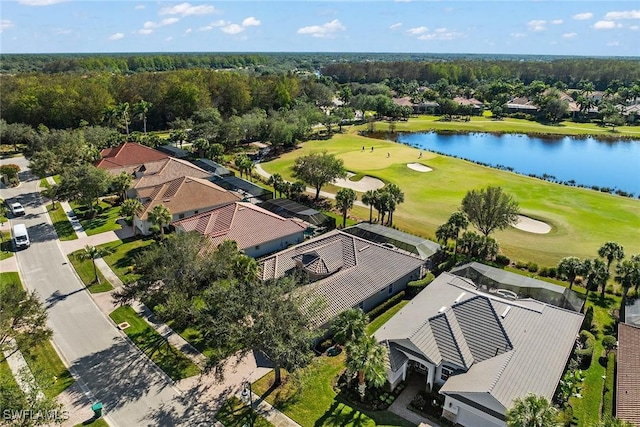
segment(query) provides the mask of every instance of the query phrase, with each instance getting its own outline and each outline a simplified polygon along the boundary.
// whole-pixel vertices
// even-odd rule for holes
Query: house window
[[[446,367],[442,367],[441,370],[441,378],[444,382],[445,381],[453,374],[453,371],[450,369]]]
[[[390,296],[393,292],[393,284],[390,284],[388,287],[388,293]]]
[[[178,217],[179,219],[183,219],[185,216],[185,214],[183,213],[179,214]]]
[[[358,304],[358,308],[359,308],[364,311],[364,301],[362,301]]]
[[[199,213],[199,210],[195,210],[194,213],[194,215]]]

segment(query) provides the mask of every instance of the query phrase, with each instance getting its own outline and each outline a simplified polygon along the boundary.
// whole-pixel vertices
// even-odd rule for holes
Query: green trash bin
[[[103,404],[100,402],[99,402],[92,405],[92,409],[94,413],[94,418],[100,418],[102,415]]]

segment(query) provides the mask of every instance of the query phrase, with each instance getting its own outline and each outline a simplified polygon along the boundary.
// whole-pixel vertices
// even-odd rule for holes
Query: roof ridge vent
[[[454,303],[459,303],[462,298],[466,295],[466,292],[462,292],[455,300]]]
[[[511,308],[511,306],[507,306],[503,312],[502,312],[500,316],[503,320],[506,317],[509,312]]]
[[[446,311],[447,310],[447,306],[443,306],[437,311],[440,313],[442,313]]]
[[[363,247],[359,249],[358,248],[358,252],[362,252],[370,247],[370,245],[367,245]]]

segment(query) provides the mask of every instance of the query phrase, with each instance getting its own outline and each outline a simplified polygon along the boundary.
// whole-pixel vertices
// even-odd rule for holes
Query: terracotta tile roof
[[[469,105],[477,108],[481,108],[484,104],[480,101],[474,98],[467,98],[459,96],[457,96],[452,100],[460,105]]]
[[[173,222],[174,226],[185,231],[197,231],[202,234],[208,236],[212,244],[216,246],[226,240],[233,240],[237,242],[239,249],[244,249],[266,243],[280,238],[299,233],[307,228],[301,221],[282,217],[250,203],[242,202],[237,202],[222,206],[206,212]]]
[[[632,424],[636,426],[640,426],[640,328],[630,325],[621,322],[618,327],[617,373],[616,408],[616,417]]]
[[[194,211],[202,211],[241,200],[241,196],[236,193],[224,189],[212,183],[207,180],[193,177],[184,176],[161,184],[137,190],[137,195],[143,204],[144,209],[139,218],[145,221],[149,212],[157,205],[162,205],[168,208],[172,215]]]
[[[166,154],[146,146],[135,143],[125,143],[115,147],[106,148],[101,151],[101,159],[96,162],[94,166],[105,169],[122,168],[128,166],[134,166],[169,158],[170,157]]]
[[[154,186],[182,177],[189,176],[195,178],[209,178],[211,174],[187,161],[170,157],[163,160],[142,165],[135,171],[142,174],[142,177],[135,181],[131,188],[141,188]]]

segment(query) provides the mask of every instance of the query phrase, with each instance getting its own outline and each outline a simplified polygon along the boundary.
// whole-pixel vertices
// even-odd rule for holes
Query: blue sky
[[[250,0],[199,2],[145,1],[1,0],[0,5],[0,52],[7,53],[112,52],[386,52],[571,55],[602,56],[640,56],[640,1],[590,1],[568,0],[538,1],[516,0],[487,1],[479,0],[455,1],[391,0],[294,1]]]

